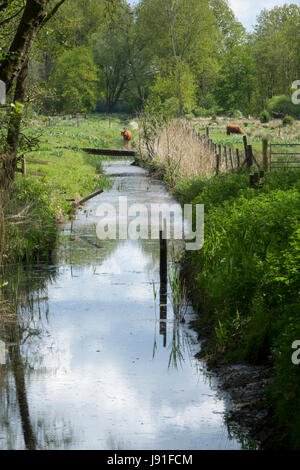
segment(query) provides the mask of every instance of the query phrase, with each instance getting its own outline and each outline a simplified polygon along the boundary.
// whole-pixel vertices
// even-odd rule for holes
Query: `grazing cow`
[[[129,144],[132,138],[132,134],[131,131],[125,130],[124,129],[121,133],[122,137],[123,135],[124,142],[124,146],[128,148],[129,148],[130,145]]]
[[[243,135],[244,133],[240,127],[236,125],[227,125],[227,134],[228,136],[232,134],[238,134]]]
[[[121,132],[122,137],[123,135],[124,140],[129,141],[132,139],[132,135],[131,131],[125,130]]]

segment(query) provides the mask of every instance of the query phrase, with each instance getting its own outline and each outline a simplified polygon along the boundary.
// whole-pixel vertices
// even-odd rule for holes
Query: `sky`
[[[229,0],[230,5],[238,19],[245,26],[247,30],[251,31],[253,26],[256,22],[256,18],[262,9],[271,9],[275,6],[281,6],[287,3],[289,4],[293,3],[299,5],[299,0],[290,1],[286,0]]]
[[[250,32],[253,28],[253,26],[256,22],[256,17],[258,16],[262,9],[271,9],[275,6],[281,6],[285,4],[289,4],[293,3],[299,5],[300,5],[300,0],[295,0],[291,1],[287,0],[229,0],[230,5],[238,19],[246,28]],[[137,3],[137,0],[128,0],[132,4]]]

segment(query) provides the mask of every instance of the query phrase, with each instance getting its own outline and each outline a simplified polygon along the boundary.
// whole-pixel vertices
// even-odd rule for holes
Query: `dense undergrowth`
[[[234,173],[221,175],[207,180],[196,178],[182,181],[176,185],[176,194],[182,203],[205,204],[205,246],[200,252],[187,252],[185,262],[188,267],[189,286],[195,305],[200,312],[200,323],[210,327],[212,337],[206,352],[220,357],[225,361],[248,361],[252,363],[269,363],[274,370],[271,383],[267,392],[267,397],[276,419],[276,424],[282,428],[280,445],[300,449],[300,367],[292,363],[292,345],[300,336],[300,171],[284,170],[267,174],[264,186],[258,190],[249,188],[249,175],[245,169]]]

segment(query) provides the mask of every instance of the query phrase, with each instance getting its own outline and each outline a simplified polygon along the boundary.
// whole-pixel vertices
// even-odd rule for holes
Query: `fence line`
[[[242,163],[241,160],[240,150],[237,147],[234,153],[232,146],[223,146],[219,144],[214,143],[210,136],[210,128],[206,126],[206,130],[205,134],[200,134],[196,131],[198,137],[202,143],[208,150],[213,152],[216,162],[216,175],[219,174],[222,163],[222,157],[225,164],[226,170],[231,169],[237,168],[241,166],[246,166],[250,168],[255,164],[260,170],[260,166],[255,157],[253,153],[253,149],[252,145],[248,145],[247,136],[243,135],[244,151],[244,160]],[[267,170],[267,169],[264,165],[264,169]],[[267,144],[267,150],[268,148],[268,142]],[[268,164],[266,162],[266,167]]]

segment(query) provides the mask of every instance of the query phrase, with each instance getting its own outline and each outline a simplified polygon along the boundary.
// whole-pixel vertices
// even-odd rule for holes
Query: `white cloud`
[[[297,3],[297,0],[292,1],[282,0],[229,0],[229,3],[234,12],[237,17],[249,31],[256,23],[256,19],[262,9],[271,9],[276,6],[281,6],[287,3]]]

